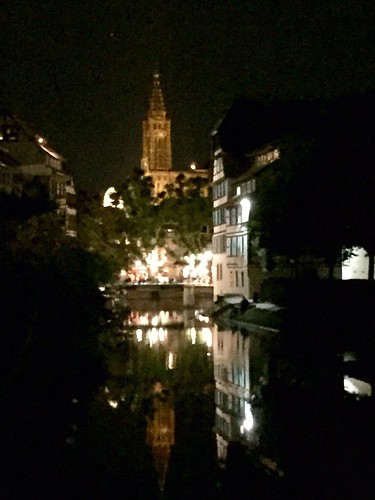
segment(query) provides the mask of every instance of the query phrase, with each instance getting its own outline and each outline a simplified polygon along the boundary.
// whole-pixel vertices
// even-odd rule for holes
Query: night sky
[[[243,94],[255,99],[325,97],[374,89],[375,78],[373,30],[374,17],[374,0],[315,0],[307,3],[301,0],[205,1],[148,1],[100,0],[53,1],[12,0],[1,6],[0,81],[0,107],[5,106],[33,125],[66,159],[79,188],[97,191],[120,182],[130,169],[140,167],[142,121],[146,115],[154,67],[158,64],[167,109],[172,120],[173,165],[180,170],[194,160],[206,164],[210,153],[209,133],[236,96]]]

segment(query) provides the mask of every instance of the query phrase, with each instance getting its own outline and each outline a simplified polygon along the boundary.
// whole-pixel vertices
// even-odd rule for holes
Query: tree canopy
[[[212,211],[212,201],[210,196],[205,196],[204,193],[208,186],[208,180],[199,177],[187,179],[182,173],[177,178],[175,184],[167,186],[166,191],[161,194],[159,203],[157,207],[157,223],[159,230],[159,240],[161,244],[165,243],[168,231],[172,230],[173,234],[172,236],[174,243],[179,249],[182,254],[187,253],[199,253],[206,249],[211,239]]]
[[[209,181],[200,177],[188,178],[182,173],[177,176],[175,183],[166,186],[165,190],[156,199],[152,195],[152,179],[139,170],[133,170],[112,196],[113,207],[103,207],[98,198],[89,198],[81,193],[80,202],[78,233],[80,242],[86,247],[108,258],[117,267],[127,267],[156,246],[163,246],[177,260],[189,253],[198,253],[206,249],[211,240],[212,208],[210,196],[207,196]]]

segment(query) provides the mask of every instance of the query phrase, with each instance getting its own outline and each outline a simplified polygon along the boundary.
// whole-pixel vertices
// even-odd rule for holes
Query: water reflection
[[[243,335],[238,331],[221,330],[216,325],[213,331],[213,341],[214,371],[216,384],[215,395],[216,411],[215,424],[218,458],[220,462],[226,463],[228,445],[231,441],[250,440],[254,424],[254,420],[251,408],[250,377],[250,338]]]
[[[207,467],[204,460],[188,459],[189,455],[194,455],[203,442],[207,441],[208,445],[204,453],[212,459],[212,465],[216,460],[216,450],[210,443],[214,421],[214,404],[212,351],[213,341],[212,326],[208,317],[199,310],[182,309],[154,311],[132,311],[124,320],[125,332],[131,340],[129,358],[123,373],[137,383],[135,396],[130,398],[124,385],[124,376],[118,377],[121,386],[115,398],[113,387],[108,395],[108,403],[115,409],[119,400],[135,409],[137,405],[145,410],[146,422],[146,441],[152,451],[154,466],[158,474],[160,492],[165,490],[167,483],[170,491],[178,487],[179,481],[187,481],[186,489],[191,488],[199,470]],[[173,477],[168,478],[170,462],[172,463]],[[203,481],[211,481],[208,475]]]
[[[152,413],[147,425],[147,444],[151,447],[153,455],[154,463],[158,476],[158,481],[159,489],[163,491],[170,457],[171,449],[175,441],[175,414],[173,400],[172,396],[169,390],[164,388],[160,382],[154,383],[154,392],[152,400]]]

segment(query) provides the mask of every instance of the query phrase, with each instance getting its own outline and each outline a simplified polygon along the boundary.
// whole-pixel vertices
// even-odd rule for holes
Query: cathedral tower
[[[172,169],[171,140],[171,122],[167,115],[162,92],[160,82],[160,76],[158,72],[154,72],[153,77],[153,86],[147,115],[147,119],[143,121],[143,145],[141,167],[145,174],[153,177],[158,177],[157,172],[161,173]]]
[[[143,141],[141,167],[145,176],[151,177],[154,185],[153,194],[156,197],[165,190],[166,185],[174,184],[178,176],[182,173],[186,179],[197,177],[208,178],[208,171],[197,169],[195,164],[191,165],[190,170],[177,170],[172,168],[171,139],[171,121],[168,117],[161,88],[159,71],[155,71],[153,75],[153,82],[147,117],[143,122]]]

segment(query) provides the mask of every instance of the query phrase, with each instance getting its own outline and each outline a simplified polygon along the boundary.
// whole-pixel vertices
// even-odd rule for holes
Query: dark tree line
[[[45,498],[61,494],[55,492],[64,489],[63,464],[68,444],[83,421],[95,393],[104,379],[106,372],[100,338],[107,321],[103,298],[98,288],[99,284],[109,279],[112,270],[100,255],[84,248],[73,238],[68,238],[45,189],[36,183],[21,195],[0,194],[1,213],[0,266],[1,271],[0,296],[1,391],[2,417],[1,439],[2,463],[1,496],[7,498]]]

